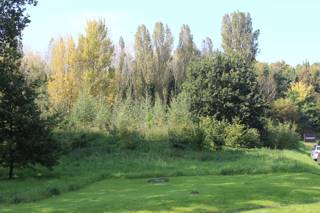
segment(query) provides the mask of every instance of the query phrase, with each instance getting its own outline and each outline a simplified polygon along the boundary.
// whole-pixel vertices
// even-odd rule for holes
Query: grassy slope
[[[18,172],[19,179],[12,181],[0,180],[0,211],[7,208],[16,211],[31,207],[35,211],[37,206],[56,208],[61,206],[68,211],[72,211],[79,207],[84,211],[107,209],[120,212],[124,210],[116,206],[126,198],[128,209],[141,209],[145,206],[151,210],[164,202],[164,197],[170,197],[168,202],[162,210],[170,210],[174,207],[189,208],[210,208],[221,210],[227,208],[230,202],[237,196],[242,196],[250,182],[245,183],[233,197],[223,191],[228,190],[222,182],[227,178],[237,181],[245,181],[251,178],[255,179],[252,186],[258,189],[270,181],[264,181],[264,175],[253,176],[249,175],[243,176],[217,176],[221,175],[258,174],[268,174],[269,178],[280,176],[279,184],[284,186],[290,183],[291,174],[307,178],[308,182],[305,186],[293,181],[292,189],[299,190],[301,186],[305,189],[312,189],[311,185],[316,186],[316,177],[319,172],[316,164],[312,162],[306,153],[307,149],[303,146],[297,151],[280,151],[264,149],[258,150],[229,150],[212,153],[207,153],[192,151],[179,151],[170,149],[165,142],[150,141],[133,151],[120,149],[115,141],[103,135],[92,135],[87,138],[93,146],[75,151],[63,157],[60,164],[52,172],[39,168],[35,170],[22,170]],[[173,190],[181,190],[187,182],[195,181],[189,187],[207,182],[212,185],[216,182],[221,182],[221,190],[217,194],[215,188],[208,187],[207,195],[212,194],[207,200],[203,198],[202,193],[189,199],[199,207],[189,207],[190,200],[185,202],[185,194],[177,195],[169,195],[167,190],[155,190],[149,187],[142,178],[155,177],[159,176],[169,176],[172,180],[166,185]],[[291,200],[293,202],[278,202],[277,198],[272,205],[283,205],[319,201],[310,196],[314,191],[308,191],[299,198]],[[81,201],[80,197],[85,193],[84,201],[90,201],[90,197],[94,198],[94,192],[100,188],[107,191],[99,204],[98,200],[89,205],[79,206],[74,204]],[[8,207],[7,203],[14,203],[34,201],[52,196],[53,195],[60,195],[55,198],[41,201],[34,204],[24,204]],[[231,205],[230,209],[238,209],[245,208],[250,200],[248,197],[246,202],[241,205]],[[65,192],[77,190],[89,184],[93,185],[80,191],[64,194]],[[277,193],[277,188],[270,189],[269,194]],[[222,200],[226,200],[226,205],[216,206]],[[149,197],[152,198],[149,205],[143,201]],[[60,202],[64,199],[73,199],[73,202]],[[112,191],[107,190],[113,185],[117,188]],[[111,203],[113,207],[106,207],[106,203]],[[175,180],[182,183],[182,185],[175,184]],[[105,180],[96,184],[91,184],[100,180]],[[105,188],[98,184],[106,184]],[[117,196],[113,196],[115,192],[119,192]],[[270,177],[271,173],[278,173]],[[142,202],[144,205],[135,205]],[[211,202],[213,197],[216,202]],[[127,194],[128,190],[133,192]],[[206,189],[207,185],[201,188]],[[216,175],[211,177],[207,175]]]

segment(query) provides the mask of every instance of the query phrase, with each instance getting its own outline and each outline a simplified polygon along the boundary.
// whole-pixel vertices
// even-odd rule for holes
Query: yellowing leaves
[[[52,106],[69,112],[78,98],[81,89],[86,88],[90,93],[92,95],[102,101],[113,103],[115,98],[116,88],[114,81],[114,76],[111,68],[111,59],[113,54],[114,48],[111,41],[108,36],[108,31],[103,20],[95,21],[87,21],[87,26],[84,35],[80,35],[78,44],[75,43],[72,37],[66,39],[60,38],[52,43],[50,63],[51,72],[50,79],[48,83],[48,92]]]
[[[306,83],[301,82],[297,82],[292,84],[288,92],[288,97],[296,103],[298,102],[299,103],[303,102],[309,97],[313,94],[312,93],[314,90],[313,86],[305,84]]]
[[[69,37],[66,41],[61,38],[54,43],[51,52],[51,77],[48,83],[48,93],[52,104],[57,107],[61,107],[65,110],[69,111],[72,105],[76,99],[79,91],[76,67],[77,67],[77,60],[76,62],[77,53],[73,39]]]

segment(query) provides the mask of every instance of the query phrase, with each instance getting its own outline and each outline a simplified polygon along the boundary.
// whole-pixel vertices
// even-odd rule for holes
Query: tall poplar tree
[[[151,37],[149,32],[145,25],[139,25],[135,37],[135,42],[134,46],[135,50],[135,75],[134,73],[135,81],[135,92],[137,96],[141,95],[145,95],[149,96],[153,98],[155,94],[155,76],[153,59],[154,57],[153,53]]]
[[[85,33],[79,37],[78,45],[79,57],[79,69],[82,73],[82,77],[83,85],[88,88],[90,92],[93,96],[98,98],[101,102],[107,102],[111,104],[114,102],[116,90],[116,87],[114,79],[114,70],[112,64],[112,58],[114,54],[114,46],[109,36],[109,30],[106,25],[103,19],[93,20],[88,21],[85,29]]]
[[[160,21],[155,24],[153,35],[154,60],[155,64],[155,71],[156,89],[162,101],[167,100],[168,92],[169,94],[168,87],[171,73],[169,67],[171,59],[171,55],[173,47],[173,36],[168,26],[164,26]]]
[[[244,58],[248,62],[254,61],[259,50],[258,47],[258,38],[260,31],[258,30],[253,30],[251,17],[249,13],[237,12],[232,12],[234,13],[224,15],[222,23],[221,36],[222,34],[222,46],[226,54],[236,54]]]
[[[111,62],[114,51],[114,47],[110,38],[109,37],[109,31],[103,19],[93,20],[88,21],[85,29],[85,33],[79,37],[79,50],[81,63],[80,69],[83,71],[90,71],[99,72],[108,71],[111,67]]]
[[[179,41],[178,46],[175,52],[174,59],[175,66],[174,67],[174,71],[175,87],[176,93],[180,91],[181,89],[182,83],[185,81],[187,72],[187,67],[193,56],[194,57],[198,52],[195,45],[193,41],[193,36],[189,27],[189,26],[184,24],[183,26],[182,24],[181,30],[179,36]]]

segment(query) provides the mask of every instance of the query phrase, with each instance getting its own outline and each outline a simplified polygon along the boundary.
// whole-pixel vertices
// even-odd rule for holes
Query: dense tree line
[[[108,27],[103,19],[88,21],[84,33],[77,38],[69,37],[52,39],[49,46],[48,56],[46,60],[34,53],[26,53],[22,59],[21,44],[21,32],[29,22],[29,18],[25,14],[25,4],[35,4],[37,1],[5,1],[1,3],[0,31],[1,35],[0,64],[1,68],[0,97],[0,162],[2,166],[10,168],[10,178],[14,166],[20,167],[39,163],[49,167],[56,163],[58,144],[50,139],[51,127],[48,123],[54,115],[56,127],[66,130],[97,129],[125,137],[132,134],[148,135],[155,130],[168,137],[173,146],[183,148],[190,145],[203,149],[219,149],[224,146],[248,148],[266,146],[274,148],[294,148],[298,140],[297,131],[301,134],[307,131],[319,131],[320,123],[320,65],[306,63],[293,67],[282,61],[270,64],[258,62],[255,58],[259,52],[258,43],[259,30],[253,30],[251,15],[240,11],[223,16],[221,32],[223,51],[214,50],[212,40],[208,37],[203,40],[201,49],[196,46],[189,25],[182,25],[178,40],[178,45],[174,49],[174,39],[169,27],[161,22],[156,22],[152,33],[145,25],[138,26],[134,39],[134,52],[129,52],[122,37],[115,43],[110,39]],[[135,147],[131,140],[125,147]]]
[[[190,110],[199,116],[212,116],[216,119],[231,122],[236,119],[248,127],[257,128],[260,132],[264,131],[263,124],[266,117],[281,122],[293,122],[299,125],[299,130],[301,134],[307,129],[317,131],[317,104],[313,104],[317,98],[319,64],[310,65],[306,63],[293,67],[282,61],[270,64],[258,62],[255,57],[259,53],[258,38],[260,31],[252,29],[252,20],[250,14],[239,12],[234,12],[223,17],[221,31],[223,52],[213,50],[213,41],[208,37],[203,40],[201,50],[197,48],[193,40],[193,36],[188,25],[182,25],[179,36],[177,48],[173,47],[174,39],[169,27],[161,22],[155,23],[154,29],[152,33],[143,25],[138,26],[134,39],[134,53],[128,51],[124,39],[120,38],[118,44],[114,44],[109,37],[109,30],[103,20],[89,20],[85,29],[85,33],[79,36],[78,41],[71,37],[53,39],[50,44],[49,60],[45,62],[25,55],[25,65],[30,67],[29,63],[37,63],[39,67],[43,67],[43,74],[48,80],[47,85],[48,101],[38,99],[38,103],[47,104],[49,100],[50,111],[57,111],[66,116],[70,115],[77,104],[84,102],[84,98],[94,98],[100,105],[110,108],[130,97],[139,101],[147,99],[154,105],[157,95],[165,107],[169,107],[172,99],[182,93],[187,93],[190,103]]]

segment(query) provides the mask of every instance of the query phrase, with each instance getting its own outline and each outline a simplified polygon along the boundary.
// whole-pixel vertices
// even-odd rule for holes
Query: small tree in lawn
[[[21,50],[21,35],[22,31],[30,21],[28,17],[25,13],[25,7],[29,4],[35,5],[37,1],[29,0],[2,0],[0,3],[0,94],[0,166],[4,167],[9,169],[9,178],[13,177],[14,168],[19,167],[24,167],[39,164],[50,167],[57,163],[57,155],[58,145],[50,139],[50,131],[48,121],[40,119],[40,111],[35,101],[37,95],[34,84],[28,83],[26,78],[19,68],[22,55]]]

